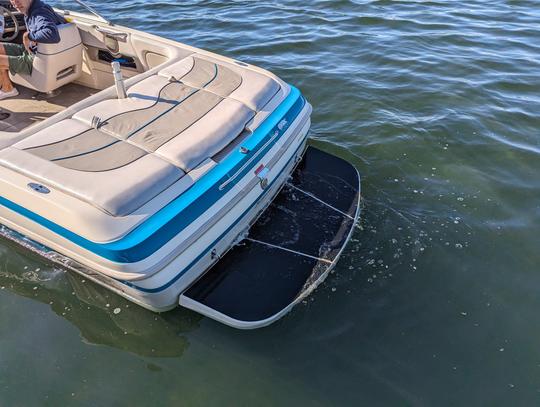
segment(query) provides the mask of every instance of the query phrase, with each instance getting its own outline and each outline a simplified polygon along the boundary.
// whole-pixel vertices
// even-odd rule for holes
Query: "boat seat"
[[[266,78],[276,86],[255,86],[256,101],[248,100],[249,105],[231,97],[246,83],[239,71],[196,57],[188,57],[167,69],[136,84],[128,89],[128,98],[120,100],[107,100],[92,106],[77,113],[74,118],[90,126],[99,122],[99,130],[115,137],[129,142],[145,151],[158,154],[188,172],[223,149],[239,135],[256,113],[250,106],[262,105],[267,103],[266,99],[272,97],[280,86],[272,79]],[[261,79],[254,82],[260,83],[265,82]],[[255,74],[261,77],[265,75]]]
[[[78,79],[82,71],[82,63],[83,47],[81,37],[78,29],[75,24],[67,23],[68,24],[57,25],[61,41],[56,44],[38,44],[37,52],[33,62],[33,70],[31,75],[18,74],[14,75],[10,75],[13,82],[28,88],[44,93],[51,92],[65,85]]]
[[[195,170],[222,150],[243,132],[246,126],[279,90],[281,86],[270,77],[203,57],[191,56],[128,88],[128,98],[105,100],[80,111],[71,118],[57,123],[0,152],[0,165],[26,175],[32,180],[68,193],[114,216],[120,217],[129,215],[181,179],[190,179]]]
[[[70,194],[114,216],[124,216],[133,212],[184,176],[184,172],[177,167],[132,145],[89,127],[78,121],[69,119],[59,122],[12,146],[0,151],[0,164],[25,175],[38,182]]]
[[[272,98],[280,89],[279,84],[273,79],[263,74],[246,69],[236,65],[213,59],[209,57],[195,56],[190,56],[166,68],[159,72],[160,76],[168,77],[182,78],[182,82],[195,87],[199,87],[206,82],[211,82],[205,87],[208,91],[237,100],[256,112],[260,111]],[[233,80],[237,85],[232,92],[225,92],[225,84],[229,83]]]
[[[197,121],[187,128],[181,133],[157,149],[158,154],[187,172],[198,166],[203,161],[216,155],[235,139],[244,129],[246,125],[254,116],[254,112],[242,104],[232,99],[226,99],[221,102],[205,116],[204,120]]]

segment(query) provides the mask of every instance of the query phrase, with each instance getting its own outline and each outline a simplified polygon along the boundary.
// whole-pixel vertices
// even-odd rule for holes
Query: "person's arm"
[[[30,40],[28,31],[24,33],[23,36],[22,41],[23,39],[23,44],[27,51],[32,53],[34,50],[37,44],[31,40]]]
[[[33,27],[30,31],[28,36],[30,40],[38,43],[51,44],[55,44],[60,42],[60,37],[57,26],[53,19],[49,18],[45,15],[35,16]]]

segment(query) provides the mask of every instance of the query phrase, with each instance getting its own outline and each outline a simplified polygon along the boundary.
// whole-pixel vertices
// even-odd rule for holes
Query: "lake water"
[[[191,405],[244,406],[289,405],[442,406],[540,406],[540,3],[530,0],[456,1],[166,1],[89,1],[116,22],[265,67],[301,89],[314,107],[312,144],[352,161],[363,176],[363,219],[334,274],[303,304],[277,324],[254,332],[236,331],[182,309],[159,315],[148,312],[74,275],[65,272],[2,240],[0,247],[0,406],[168,406]]]

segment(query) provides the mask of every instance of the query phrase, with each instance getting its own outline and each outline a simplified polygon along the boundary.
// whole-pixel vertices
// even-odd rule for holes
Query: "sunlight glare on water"
[[[530,406],[540,404],[540,294],[540,176],[540,10],[538,1],[515,0],[473,1],[294,1],[100,1],[87,1],[117,23],[196,46],[266,68],[300,89],[313,105],[312,143],[352,162],[363,176],[363,219],[337,268],[322,286],[283,320],[265,330],[238,332],[182,309],[159,315],[148,312],[73,274],[64,272],[3,240],[0,245],[0,404],[8,406],[51,405],[299,405]]]

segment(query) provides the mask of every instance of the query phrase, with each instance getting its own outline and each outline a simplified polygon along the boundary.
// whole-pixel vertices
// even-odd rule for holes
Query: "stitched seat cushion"
[[[70,194],[114,216],[125,216],[132,213],[204,162],[217,154],[243,132],[247,124],[279,91],[280,84],[269,76],[204,56],[192,55],[130,87],[126,99],[104,100],[77,113],[70,119],[59,122],[0,152],[0,164],[26,175],[35,181]]]
[[[242,132],[246,124],[254,117],[254,112],[241,103],[231,99],[225,99],[213,109],[207,113],[203,120],[199,120],[157,150],[158,154],[181,168],[186,172],[190,171],[206,159],[214,156],[230,143]]]
[[[0,151],[0,164],[26,175],[35,181],[68,193],[114,216],[124,216],[133,212],[185,175],[181,169],[153,155],[149,154],[130,144],[94,130],[75,120],[67,120],[58,123],[9,148]]]
[[[160,71],[159,75],[167,78],[174,77],[191,86],[204,88],[221,96],[237,100],[256,112],[260,111],[280,89],[280,85],[273,79],[260,73],[208,57],[198,56],[190,56]]]

